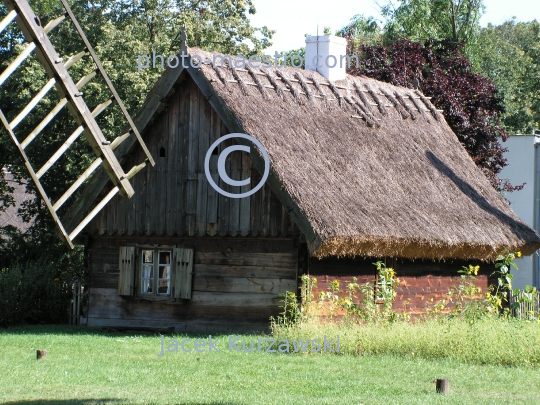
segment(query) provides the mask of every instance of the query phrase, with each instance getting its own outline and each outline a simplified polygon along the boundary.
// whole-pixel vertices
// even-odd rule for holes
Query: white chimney
[[[311,36],[306,38],[305,70],[314,70],[318,72],[330,81],[342,80],[346,78],[347,59],[346,54],[346,48],[347,42],[345,38],[329,35],[331,36]]]

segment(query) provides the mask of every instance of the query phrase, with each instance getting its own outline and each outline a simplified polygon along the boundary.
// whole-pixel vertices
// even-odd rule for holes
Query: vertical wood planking
[[[199,91],[194,82],[191,82],[190,89],[189,124],[188,158],[186,202],[186,225],[188,236],[194,236],[196,231],[197,188],[198,178],[197,172],[198,164],[198,154],[199,148],[198,144],[199,136]]]
[[[184,82],[181,88],[179,96],[179,114],[178,133],[179,139],[177,143],[178,147],[177,153],[179,157],[177,171],[177,183],[178,191],[176,216],[175,221],[177,234],[184,235],[187,231],[187,225],[186,206],[188,165],[189,143],[190,91],[190,86],[189,82]]]
[[[177,184],[178,172],[177,168],[181,166],[177,145],[178,141],[179,100],[179,93],[176,92],[169,103],[169,106],[166,117],[168,124],[167,132],[168,136],[166,149],[167,171],[166,185],[167,191],[165,221],[165,233],[170,236],[176,232],[175,225],[175,219],[177,207],[178,195],[178,188]]]
[[[199,94],[199,147],[198,168],[197,166],[198,178],[197,203],[196,213],[197,223],[197,234],[201,236],[205,235],[207,230],[207,213],[208,187],[211,187],[207,180],[204,168],[204,161],[210,145],[211,121],[211,114],[212,108],[202,94]]]
[[[251,231],[253,236],[258,236],[261,232],[261,201],[264,187],[251,195],[250,204],[250,221]],[[260,181],[262,177],[256,169],[252,165],[251,172],[251,188],[254,188]]]
[[[240,210],[240,198],[230,198],[230,210],[229,231],[230,235],[235,236],[240,233],[240,226],[239,222]],[[242,180],[242,156],[244,153],[240,151],[235,151],[229,155],[230,161],[230,166],[229,177],[234,180]],[[231,186],[232,193],[236,194],[240,193],[240,187],[235,186]],[[233,145],[237,145],[237,141],[233,140]]]
[[[260,234],[263,236],[268,236],[269,232],[270,222],[270,201],[272,192],[266,183],[261,189],[262,194],[261,199],[261,212],[260,210],[261,229]]]
[[[230,201],[231,199],[219,193],[219,200],[218,204],[219,208],[218,223],[218,234],[224,236],[229,234],[230,220]],[[232,141],[230,139],[223,142],[219,145],[219,154],[221,154],[224,149],[232,145]],[[231,192],[229,184],[224,183],[222,179],[219,179],[219,187],[225,191]],[[225,170],[230,174],[230,154],[225,163]],[[222,122],[221,127],[221,133],[224,134],[227,130],[224,124]]]
[[[209,185],[207,188],[208,189],[207,208],[207,235],[213,236],[218,232],[218,211],[219,193],[214,188]],[[211,128],[209,142],[210,145],[214,143],[221,135],[221,120],[215,111],[212,108],[210,117],[211,119]],[[210,172],[213,179],[216,184],[219,184],[219,179],[217,169],[217,165],[218,155],[212,155],[210,161]]]
[[[276,236],[280,234],[281,228],[282,209],[282,205],[277,198],[274,193],[271,192],[269,195],[270,197],[270,202],[269,219],[270,223],[269,228],[269,232],[271,236]]]
[[[169,110],[162,112],[157,134],[158,138],[156,158],[156,164],[154,168],[156,171],[156,210],[154,218],[155,223],[156,235],[164,235],[166,231],[167,207],[167,200],[173,191],[168,188],[168,179],[169,175],[168,168],[168,160],[173,157],[170,155],[171,151],[168,146],[172,137],[168,135],[168,116],[170,112]],[[160,157],[161,149],[165,149],[165,157]]]
[[[249,197],[240,198],[239,228],[241,236],[246,236],[250,233],[251,211],[250,209],[251,205],[251,196]],[[242,164],[241,179],[243,180],[249,178],[251,175],[251,161],[249,155],[246,153],[242,153]],[[241,192],[243,193],[251,190],[251,185],[249,184],[246,186],[241,187]]]

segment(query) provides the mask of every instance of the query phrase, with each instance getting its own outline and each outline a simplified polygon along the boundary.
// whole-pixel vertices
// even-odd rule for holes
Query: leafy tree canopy
[[[257,12],[251,0],[98,0],[86,1],[68,1],[130,114],[135,115],[151,87],[163,71],[158,60],[156,68],[143,69],[138,73],[137,64],[138,55],[152,56],[152,52],[166,57],[179,52],[181,28],[185,26],[189,46],[198,46],[203,49],[226,53],[250,55],[261,54],[263,49],[271,45],[271,39],[274,32],[266,27],[258,28],[251,25],[248,15]],[[35,57],[30,56],[0,88],[0,106],[10,122],[43,87],[49,79]],[[41,179],[50,197],[55,201],[90,164],[95,158],[82,135]],[[33,166],[39,168],[77,127],[65,108],[26,149]],[[37,215],[37,220],[31,230],[34,243],[43,240],[52,243],[57,241],[51,232],[54,228],[43,203],[37,198],[24,207],[22,214],[29,218]],[[59,55],[66,59],[85,48],[70,21],[64,21],[49,35]],[[58,93],[52,89],[14,131],[21,142],[59,102]],[[4,70],[24,48],[24,38],[14,23],[0,37],[0,71]],[[27,177],[26,171],[2,127],[0,139],[0,168],[7,167],[18,177]],[[97,118],[104,135],[110,139],[118,136],[126,123],[115,103]],[[92,109],[112,96],[103,80],[95,78],[82,88],[86,103]],[[33,1],[31,6],[44,24],[64,13],[58,0]],[[69,70],[75,82],[95,69],[90,58],[86,57]],[[8,185],[0,175],[0,211],[12,202]],[[5,7],[0,4],[0,20],[8,13]],[[30,181],[29,190],[35,193]],[[69,201],[63,208],[69,209]]]

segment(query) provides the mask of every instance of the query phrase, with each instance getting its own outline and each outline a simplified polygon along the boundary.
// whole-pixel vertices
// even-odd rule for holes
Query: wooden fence
[[[518,304],[514,310],[512,311],[514,316],[519,319],[523,318],[527,318],[531,315],[535,317],[539,317],[540,301],[540,294],[527,293],[522,291],[515,295],[510,293],[509,303],[511,309],[516,302]]]
[[[85,289],[82,282],[79,280],[73,281],[72,288],[73,297],[70,305],[70,309],[69,324],[72,325],[80,326],[81,308],[83,300],[85,296]]]

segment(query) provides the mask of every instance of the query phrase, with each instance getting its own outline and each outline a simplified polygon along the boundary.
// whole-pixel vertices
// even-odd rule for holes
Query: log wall
[[[215,238],[126,237],[114,237],[102,236],[90,239],[88,247],[89,296],[88,326],[147,327],[175,327],[176,332],[214,333],[223,332],[254,332],[267,330],[270,316],[278,316],[280,293],[297,290],[298,243],[292,238]],[[138,297],[122,297],[117,294],[119,247],[137,245],[172,245],[194,249],[194,258],[192,300],[175,300],[171,298],[160,300]]]
[[[175,92],[168,100],[167,107],[159,113],[142,136],[157,164],[153,167],[148,165],[132,179],[135,195],[129,200],[116,195],[85,229],[85,233],[93,235],[128,235],[243,236],[299,236],[299,230],[285,209],[267,185],[249,197],[239,199],[225,197],[211,187],[206,177],[204,169],[204,159],[211,144],[223,135],[230,133],[193,81],[186,79],[175,87]],[[218,155],[236,141],[229,139],[218,146],[210,160],[210,171],[214,180],[223,190],[236,194],[250,190],[259,183],[262,175],[252,166],[248,153],[236,151],[228,155],[225,166],[228,174],[234,180],[251,179],[251,185],[240,187],[230,186],[219,179],[217,172]],[[138,148],[125,164],[126,168],[144,160],[143,151]],[[105,188],[102,197],[108,192]]]

